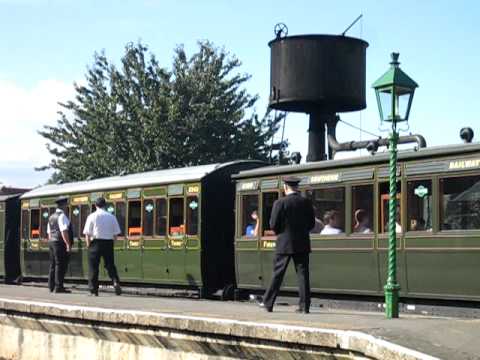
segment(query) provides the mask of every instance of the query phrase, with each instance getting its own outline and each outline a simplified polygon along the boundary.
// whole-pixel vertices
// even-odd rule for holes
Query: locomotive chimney
[[[320,161],[326,159],[326,133],[335,136],[336,127],[338,120],[337,113],[360,110],[366,107],[365,93],[366,83],[366,50],[368,43],[362,40],[341,35],[309,35],[287,36],[287,29],[282,23],[276,26],[276,38],[269,42],[271,53],[270,91],[269,106],[274,109],[285,111],[303,112],[309,114],[309,140],[307,161]],[[332,151],[329,147],[328,154],[332,159]]]

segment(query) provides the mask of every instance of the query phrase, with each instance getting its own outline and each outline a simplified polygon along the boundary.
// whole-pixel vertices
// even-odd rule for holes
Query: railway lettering
[[[451,161],[449,164],[449,170],[463,169],[474,168],[480,167],[480,159],[470,159],[472,160],[467,160]]]

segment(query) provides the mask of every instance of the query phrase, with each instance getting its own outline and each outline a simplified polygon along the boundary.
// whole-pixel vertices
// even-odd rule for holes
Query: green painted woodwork
[[[161,282],[168,281],[169,276],[167,272],[168,264],[167,249],[161,249],[164,245],[164,243],[156,240],[150,240],[149,243],[152,248],[149,249],[145,248],[142,255],[143,280],[147,282]]]
[[[378,261],[375,252],[365,250],[332,250],[330,251],[313,251],[310,256],[310,279],[312,289],[321,289],[328,292],[337,292],[380,293],[380,284],[378,276]]]
[[[480,251],[464,250],[448,251],[432,250],[412,251],[405,252],[408,286],[408,294],[420,296],[426,294],[442,295],[447,294],[461,296],[476,296],[477,298],[480,293],[480,283],[478,280],[478,274],[480,267]]]
[[[188,285],[193,286],[202,286],[201,265],[201,260],[200,251],[197,249],[188,249],[188,247],[185,251],[185,278]]]
[[[254,288],[263,287],[262,278],[261,280],[262,273],[260,253],[257,249],[258,244],[257,241],[236,241],[237,247],[240,243],[243,248],[237,248],[235,255],[236,264],[242,264],[236,267],[237,285],[239,287]],[[251,248],[246,247],[247,243]]]
[[[118,273],[121,280],[141,280],[143,276],[142,273],[142,253],[141,249],[123,249],[115,252],[115,260]]]
[[[56,207],[56,201],[57,197],[52,197],[54,198],[44,198],[40,199],[40,206],[51,207]]]
[[[164,187],[153,187],[155,188],[151,188],[145,189],[143,191],[143,195],[144,197],[148,197],[165,196],[166,194],[166,188]]]
[[[185,269],[186,259],[186,251],[184,246],[180,248],[173,248],[169,247],[166,252],[167,254],[168,271],[169,279],[168,277],[170,283],[177,283],[181,284],[186,283],[186,273]]]
[[[178,195],[183,195],[184,193],[184,185],[182,184],[171,184],[173,185],[168,185],[167,192],[169,196]]]

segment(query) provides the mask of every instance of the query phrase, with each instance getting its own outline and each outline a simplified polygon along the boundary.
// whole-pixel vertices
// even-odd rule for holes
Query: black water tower
[[[318,161],[326,159],[325,148],[325,129],[330,134],[335,135],[337,120],[336,113],[361,110],[366,107],[365,93],[366,85],[366,50],[368,43],[362,40],[341,35],[310,35],[288,36],[282,37],[280,30],[276,38],[268,43],[271,49],[271,66],[269,106],[274,109],[285,111],[304,112],[310,114],[309,129],[309,145],[307,161]]]

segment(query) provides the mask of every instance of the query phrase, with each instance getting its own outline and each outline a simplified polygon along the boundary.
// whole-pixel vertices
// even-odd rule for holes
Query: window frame
[[[125,237],[128,239],[139,239],[143,237],[143,199],[141,198],[130,198],[132,199],[127,199],[125,200],[127,208],[126,209],[126,215],[125,219],[126,224],[125,231],[126,229]],[[130,235],[130,225],[129,227],[130,219],[130,206],[131,202],[139,202],[140,204],[140,234],[134,235]],[[132,229],[134,228],[136,227],[132,227]]]
[[[386,197],[388,200],[390,196],[389,192],[382,195],[380,191],[381,184],[386,183],[389,190],[389,180],[386,178],[380,178],[382,179],[377,179],[376,184],[377,188],[376,192],[377,192],[376,198],[377,204],[377,227],[376,232],[378,237],[385,238],[389,237],[389,231],[388,226],[384,233],[381,231],[383,226],[381,220],[383,220],[382,198]],[[404,225],[406,213],[405,207],[406,203],[406,200],[404,200],[405,194],[404,196],[405,191],[402,191],[406,185],[403,178],[398,177],[396,182],[401,184],[399,189],[397,185],[397,203],[400,207],[400,224],[402,228],[402,232],[396,233],[398,239],[406,234]],[[388,214],[388,208],[387,211]]]
[[[403,228],[404,229],[403,234],[407,234],[413,237],[420,235],[421,236],[433,234],[438,232],[437,228],[438,220],[438,214],[440,213],[438,197],[439,187],[437,186],[438,182],[438,178],[433,174],[423,174],[421,175],[408,177],[405,181],[406,192],[405,197],[405,222],[407,222]],[[408,230],[409,210],[409,199],[408,186],[410,182],[419,181],[428,181],[429,179],[431,182],[432,195],[431,216],[431,230]]]
[[[260,239],[271,240],[275,240],[276,239],[276,235],[272,229],[268,229],[273,233],[269,235],[264,235],[265,229],[263,228],[264,222],[264,194],[268,194],[273,193],[277,194],[277,198],[275,201],[279,199],[280,199],[281,191],[278,189],[266,189],[266,191],[260,191],[259,195],[259,204],[257,213],[258,213],[260,223],[259,230],[259,234],[256,236],[260,238]],[[266,219],[267,222],[270,219]],[[273,208],[273,203],[272,205],[272,210]],[[255,238],[255,236],[252,237]]]
[[[436,221],[436,232],[441,235],[449,235],[456,236],[463,233],[466,234],[476,234],[480,233],[480,229],[459,229],[441,230],[441,223],[443,212],[443,198],[442,183],[442,179],[473,177],[474,176],[480,177],[480,171],[476,169],[475,170],[465,171],[463,172],[445,173],[438,174],[436,179],[437,185],[437,193],[438,199],[435,206],[438,210]]]
[[[156,214],[157,207],[156,206],[156,198],[152,197],[145,197],[147,198],[142,197],[142,203],[141,207],[142,217],[142,238],[146,240],[150,240],[154,238],[155,238]],[[145,207],[145,201],[150,201],[153,203],[152,220],[152,235],[145,235],[145,228],[144,230],[145,225],[144,221],[145,217],[144,215]]]
[[[350,193],[349,195],[350,199],[346,205],[348,208],[350,218],[350,222],[348,231],[348,236],[356,238],[372,238],[376,237],[377,233],[377,223],[378,211],[375,200],[376,196],[375,186],[377,181],[373,180],[368,181],[358,182],[346,184],[346,189],[348,189]],[[353,231],[354,221],[354,199],[353,192],[355,187],[360,187],[363,186],[371,186],[372,194],[371,202],[372,206],[371,223],[371,233],[359,233]],[[346,218],[345,220],[347,225]]]
[[[189,238],[196,238],[200,237],[201,227],[201,200],[200,193],[186,193],[185,196],[185,235]],[[187,212],[188,212],[188,208],[187,201],[189,197],[196,197],[197,199],[198,204],[197,221],[197,233],[193,235],[189,235],[188,232],[189,228]]]
[[[339,188],[343,188],[343,202],[344,206],[343,211],[343,232],[336,234],[332,234],[310,233],[311,239],[319,240],[323,239],[344,238],[350,234],[347,231],[347,219],[346,215],[349,210],[349,206],[347,202],[348,189],[348,185],[343,182],[337,182],[333,183],[317,184],[302,187],[301,192],[304,196],[308,198],[306,193],[309,191],[334,189]],[[323,218],[319,220],[323,222]],[[312,204],[314,204],[312,197]]]
[[[244,226],[243,221],[243,216],[244,204],[243,197],[252,195],[257,196],[257,209],[261,208],[260,207],[260,198],[261,190],[253,190],[251,191],[244,191],[237,193],[239,198],[238,199],[238,212],[237,221],[236,238],[240,241],[259,241],[260,237],[258,233],[257,236],[246,236],[243,230]],[[262,221],[260,213],[259,221]]]
[[[40,220],[41,212],[41,208],[39,207],[34,207],[29,209],[29,240],[32,240],[37,241],[41,239],[40,236],[41,235],[40,230],[41,218]],[[38,227],[39,228],[35,229],[38,233],[38,237],[34,238],[33,236],[32,221],[32,212],[34,211],[38,211]]]
[[[166,236],[169,238],[182,238],[186,236],[186,208],[185,210],[186,204],[185,195],[175,195],[171,196],[167,196],[167,229]],[[174,235],[170,234],[170,204],[172,199],[181,199],[183,202],[183,222],[182,222],[184,229],[183,233],[178,235]]]

